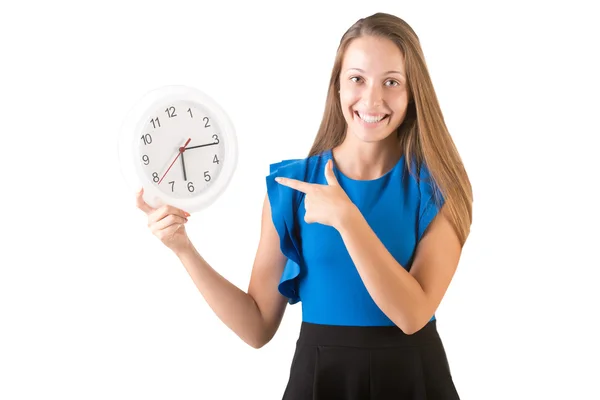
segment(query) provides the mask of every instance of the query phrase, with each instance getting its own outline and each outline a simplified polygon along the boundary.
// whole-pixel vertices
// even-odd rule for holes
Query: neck
[[[346,176],[352,179],[359,180],[371,180],[379,178],[393,168],[401,157],[402,151],[394,134],[382,141],[371,143],[359,142],[352,134],[347,134],[343,142],[331,151],[337,168]]]

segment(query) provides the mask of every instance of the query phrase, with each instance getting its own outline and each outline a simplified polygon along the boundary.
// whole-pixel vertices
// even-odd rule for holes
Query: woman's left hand
[[[304,218],[307,223],[319,223],[333,227],[339,230],[340,225],[346,217],[355,207],[337,180],[333,171],[332,160],[328,160],[325,169],[325,177],[328,184],[315,184],[289,178],[281,177],[274,178],[277,182],[283,185],[302,192],[306,195],[304,201],[306,213]]]

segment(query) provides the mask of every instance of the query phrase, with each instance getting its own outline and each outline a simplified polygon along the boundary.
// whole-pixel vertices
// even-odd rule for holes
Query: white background
[[[191,216],[187,231],[205,258],[224,276],[246,291],[258,240],[261,209],[269,163],[306,156],[320,122],[332,61],[342,33],[359,18],[382,10],[402,17],[418,32],[444,115],[469,172],[475,195],[473,227],[457,273],[436,315],[456,384],[463,399],[599,399],[598,292],[598,140],[599,77],[597,16],[586,2],[511,2],[443,3],[394,1],[289,3],[179,1],[97,2],[5,2],[0,17],[0,134],[1,245],[0,258],[0,399],[278,399],[284,391],[301,319],[300,304],[288,308],[277,337],[259,351],[247,346],[212,313],[177,258],[147,230],[145,215],[134,206],[134,194],[122,181],[117,160],[116,143],[121,122],[134,103],[147,91],[164,85],[185,84],[205,90],[227,110],[237,129],[240,148],[239,168],[227,192],[208,211]]]

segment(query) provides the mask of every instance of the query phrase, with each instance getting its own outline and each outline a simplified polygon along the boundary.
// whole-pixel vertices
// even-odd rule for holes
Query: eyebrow
[[[404,77],[405,76],[401,71],[391,70],[390,71],[386,71],[385,74],[388,74],[393,73],[398,74]],[[365,73],[365,71],[359,68],[348,68],[348,72],[350,70],[360,71],[358,72]]]

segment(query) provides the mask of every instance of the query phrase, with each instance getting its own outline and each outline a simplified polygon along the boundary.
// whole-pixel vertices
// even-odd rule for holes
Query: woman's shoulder
[[[326,152],[301,158],[292,158],[274,162],[269,165],[269,174],[267,178],[273,179],[276,177],[284,177],[311,182],[313,177],[315,176],[314,172],[318,169],[320,165],[327,161],[325,158],[326,156]]]

